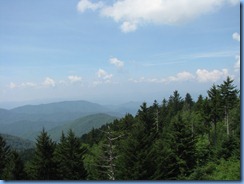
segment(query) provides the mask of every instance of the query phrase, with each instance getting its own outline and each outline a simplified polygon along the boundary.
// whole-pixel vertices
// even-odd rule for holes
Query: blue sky
[[[87,100],[104,104],[122,103],[130,101],[144,101],[151,102],[155,99],[160,101],[172,94],[174,90],[178,90],[183,98],[187,91],[195,98],[200,94],[206,95],[206,91],[211,87],[213,83],[218,84],[231,75],[238,87],[240,82],[240,1],[234,0],[207,0],[203,1],[187,0],[172,1],[160,0],[69,0],[36,1],[28,0],[9,0],[0,2],[0,100],[2,104],[8,102],[21,102],[25,103],[37,100],[41,102],[60,100],[71,100],[78,99]]]

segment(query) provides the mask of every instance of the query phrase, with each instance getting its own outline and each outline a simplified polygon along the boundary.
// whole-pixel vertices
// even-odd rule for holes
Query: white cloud
[[[130,78],[129,81],[135,83],[141,83],[145,82],[150,83],[163,83],[168,84],[174,82],[183,82],[191,80],[192,81],[196,81],[201,83],[208,82],[215,82],[221,79],[225,79],[228,76],[230,76],[227,69],[217,70],[209,71],[205,69],[199,69],[196,71],[196,75],[193,75],[192,73],[184,71],[182,72],[177,73],[176,75],[163,78],[148,78],[142,77],[138,79],[136,79]],[[233,77],[232,75],[231,77]]]
[[[89,9],[94,11],[98,9],[103,7],[103,3],[102,2],[94,3],[93,3],[88,0],[80,0],[77,6],[78,11],[80,11],[82,13],[87,10]]]
[[[103,69],[99,69],[96,74],[97,74],[97,77],[100,78],[94,81],[93,80],[93,84],[92,82],[93,86],[96,86],[100,84],[105,84],[112,83],[111,78],[112,80],[113,75],[108,73],[104,70]]]
[[[86,9],[90,9],[95,10],[99,9],[101,15],[103,16],[112,18],[116,22],[120,23],[122,25],[120,27],[123,32],[128,32],[135,31],[139,26],[150,23],[157,24],[166,24],[170,25],[181,24],[185,22],[189,21],[207,13],[211,13],[216,11],[225,4],[236,5],[241,2],[237,0],[202,0],[204,1],[196,0],[176,0],[178,1],[169,0],[117,0],[111,5],[104,5],[101,1],[97,3],[93,3],[87,0],[81,0],[78,4],[78,10],[83,13]]]
[[[124,21],[126,22],[123,22],[121,26],[120,25],[120,30],[121,28],[122,32],[127,33],[128,32],[132,32],[137,30],[137,24],[132,22]]]
[[[14,83],[12,81],[9,85],[9,88],[13,89],[17,87],[18,86]]]
[[[236,58],[236,62],[234,66],[234,68],[236,72],[240,71],[240,55],[237,55]]]
[[[100,78],[104,79],[105,80],[110,80],[111,79],[113,75],[112,74],[108,74],[105,70],[101,69],[100,68],[97,72],[97,76]]]
[[[124,62],[114,57],[112,58],[110,58],[110,64],[112,64],[116,66],[118,68],[122,68],[124,66]]]
[[[164,82],[169,83],[167,82],[172,82],[185,81],[190,80],[195,78],[191,73],[184,71],[182,72],[181,72],[177,74],[175,75],[177,76],[171,76],[162,80]]]
[[[228,71],[227,69],[217,70],[209,71],[205,69],[198,69],[196,72],[197,77],[197,81],[200,82],[215,82],[222,78],[226,78],[229,74],[228,75]]]
[[[232,34],[232,38],[237,41],[240,42],[240,34],[236,32]]]
[[[54,80],[48,77],[46,77],[43,83],[43,86],[46,87],[55,87],[56,84]]]
[[[20,86],[21,87],[36,87],[37,85],[37,84],[30,82],[23,82],[25,83],[21,83]]]
[[[131,78],[128,80],[134,83],[140,83],[144,82],[151,83],[168,83],[173,82],[186,81],[191,80],[195,78],[191,73],[184,71],[179,73],[174,76],[170,76],[165,78],[159,79],[161,78],[148,78],[142,77],[138,79],[133,79]]]
[[[78,76],[68,76],[69,81],[72,83],[81,82],[82,80],[82,78]]]

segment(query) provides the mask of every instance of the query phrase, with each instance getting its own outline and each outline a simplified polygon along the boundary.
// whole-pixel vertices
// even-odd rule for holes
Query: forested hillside
[[[0,138],[0,159],[1,157],[0,172],[1,179],[7,179],[61,180],[182,180],[240,180],[240,94],[238,89],[234,86],[233,81],[228,77],[222,84],[218,85],[213,84],[207,92],[207,98],[200,95],[195,102],[189,93],[182,97],[177,90],[167,99],[163,99],[162,102],[154,101],[153,106],[148,106],[146,102],[143,103],[135,116],[128,114],[122,118],[114,120],[113,123],[107,124],[98,129],[93,129],[88,133],[79,138],[71,130],[66,134],[61,135],[59,143],[54,142],[45,130],[41,131],[36,141],[35,152],[26,159],[24,163],[18,153],[10,151],[6,145],[4,139]]]
[[[94,103],[86,101],[65,101],[63,102],[59,102],[46,104],[36,105],[27,105],[19,107],[9,110],[4,109],[0,109],[0,133],[7,134],[15,136],[34,141],[36,137],[42,129],[44,127],[48,131],[52,133],[54,129],[60,129],[64,128],[65,132],[67,129],[67,124],[71,124],[73,121],[77,121],[81,122],[80,125],[84,123],[76,119],[84,118],[84,121],[87,121],[89,116],[94,116],[93,122],[89,123],[88,127],[93,127],[97,128],[101,125],[108,121],[102,121],[109,118],[101,118],[96,122],[94,122],[96,114],[106,114],[109,116],[118,117],[122,117],[128,112],[133,114],[139,107],[138,103],[134,102],[123,104],[116,106],[107,106]],[[51,137],[59,139],[61,133],[59,130],[57,134]],[[85,128],[85,130],[80,132],[86,133],[92,128]],[[77,131],[80,131],[79,127]],[[111,121],[113,120],[111,117]]]

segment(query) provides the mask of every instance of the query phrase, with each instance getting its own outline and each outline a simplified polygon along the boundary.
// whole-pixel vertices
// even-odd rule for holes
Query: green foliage
[[[7,164],[4,170],[2,177],[5,180],[22,180],[26,179],[26,173],[24,171],[24,164],[22,160],[17,152],[13,151],[10,156]]]
[[[67,123],[61,126],[56,127],[48,131],[48,132],[53,140],[58,141],[62,133],[62,131],[65,133],[69,133],[67,132],[71,129],[74,133],[76,136],[81,135],[87,133],[93,129],[91,128],[98,128],[107,123],[110,123],[117,118],[114,117],[106,114],[98,113],[100,114],[95,114],[86,116],[75,120]]]
[[[69,130],[67,137],[66,138],[64,134],[63,133],[60,139],[60,142],[57,146],[54,155],[55,155],[55,159],[57,166],[58,179],[69,180],[83,180],[85,179],[87,174],[83,163],[83,156],[86,150],[81,144],[81,143],[77,137],[76,138],[72,130]]]
[[[57,167],[55,162],[54,159],[54,152],[56,144],[52,141],[46,131],[43,129],[41,133],[38,137],[37,139],[34,157],[31,161],[28,166],[27,173],[30,179],[41,180],[52,180],[57,179],[56,172]]]
[[[0,135],[0,178],[4,180],[22,180],[26,178],[24,170],[24,165],[22,160],[19,155],[16,151],[11,151],[9,147],[10,146],[7,146],[5,141]]]
[[[4,169],[5,169],[9,161],[10,154],[10,150],[9,146],[6,145],[6,141],[4,140],[2,136],[0,136],[0,178],[3,178]]]
[[[231,157],[231,158],[227,160],[221,159],[219,161],[215,162],[208,162],[205,166],[201,167],[198,167],[188,179],[191,180],[231,180],[231,181],[235,180],[239,180],[241,179],[240,174],[241,174],[240,165],[240,160],[235,158],[236,157]]]

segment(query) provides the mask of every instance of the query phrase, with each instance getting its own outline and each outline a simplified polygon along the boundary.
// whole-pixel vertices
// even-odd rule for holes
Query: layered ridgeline
[[[70,123],[70,128],[75,127],[73,121],[79,124],[79,129],[74,128],[81,133],[85,133],[93,127],[96,128],[103,124],[108,123],[116,117],[120,117],[127,113],[131,113],[134,114],[139,106],[139,103],[133,102],[128,103],[117,106],[104,106],[99,104],[93,103],[86,101],[67,101],[63,102],[59,102],[46,104],[36,105],[27,105],[19,107],[9,110],[4,109],[0,109],[0,133],[3,133],[12,135],[17,136],[31,140],[35,140],[38,133],[44,128],[48,131],[52,129],[54,130],[50,131],[57,135],[58,130],[64,126],[64,130],[66,130]],[[100,113],[106,114],[107,117],[98,118]],[[77,119],[88,116],[88,117],[83,119],[77,120]],[[91,119],[89,124],[86,119]],[[53,138],[58,137],[54,135]],[[57,130],[54,129],[57,127]],[[95,120],[99,119],[99,121]]]
[[[5,140],[7,145],[13,150],[20,151],[18,152],[30,149],[33,149],[35,144],[33,141],[31,141],[18,137],[6,134],[1,134],[0,132],[0,136]]]

